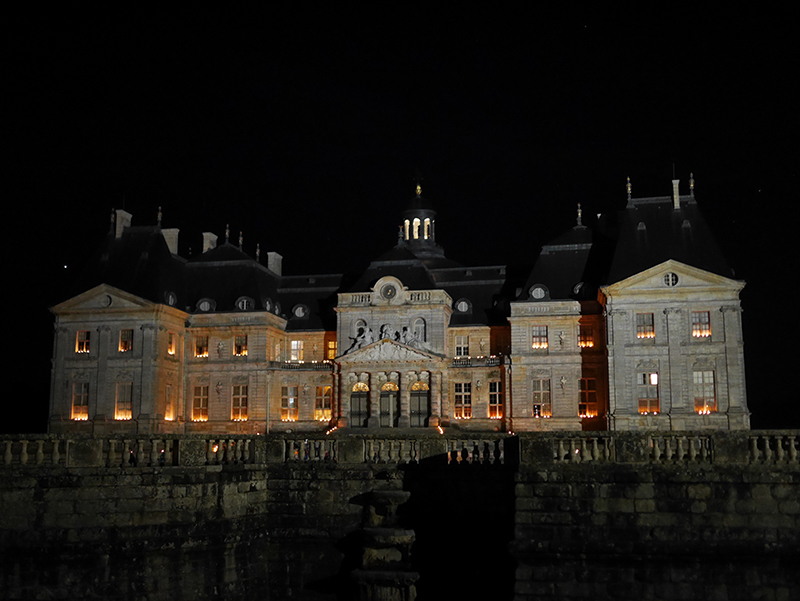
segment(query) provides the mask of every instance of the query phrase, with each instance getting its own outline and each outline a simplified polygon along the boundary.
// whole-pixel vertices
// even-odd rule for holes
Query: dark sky
[[[722,18],[715,14],[655,15],[572,15],[550,22],[511,10],[466,14],[459,3],[442,3],[444,14],[435,16],[404,8],[382,13],[293,14],[172,16],[93,13],[35,16],[12,22],[5,94],[9,222],[15,258],[4,302],[15,318],[14,339],[34,341],[32,352],[19,355],[18,373],[31,373],[32,381],[18,381],[18,395],[34,417],[29,421],[7,421],[3,431],[42,429],[47,409],[53,319],[46,308],[65,299],[67,286],[107,230],[111,208],[126,208],[137,225],[152,224],[161,205],[164,226],[181,228],[181,255],[199,252],[202,231],[243,233],[245,251],[276,251],[284,255],[284,274],[355,271],[395,243],[400,211],[413,193],[413,174],[420,170],[424,194],[438,208],[437,237],[450,258],[465,264],[523,263],[533,259],[541,245],[573,224],[578,201],[588,215],[625,206],[625,177],[632,177],[634,196],[670,195],[673,170],[687,192],[689,171],[695,172],[697,200],[739,278],[748,281],[743,296],[749,403],[755,427],[800,427],[789,342],[796,332],[789,298],[798,264],[792,232],[797,218],[797,154],[796,41],[783,14]],[[9,290],[26,291],[20,301]]]

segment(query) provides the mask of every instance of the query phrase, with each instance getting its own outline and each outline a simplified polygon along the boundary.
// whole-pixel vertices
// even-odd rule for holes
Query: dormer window
[[[201,299],[197,304],[197,310],[201,312],[209,312],[213,311],[215,306],[213,301],[210,299]]]
[[[238,310],[242,311],[246,311],[253,310],[255,304],[253,300],[247,297],[240,297],[236,302],[236,306]]]

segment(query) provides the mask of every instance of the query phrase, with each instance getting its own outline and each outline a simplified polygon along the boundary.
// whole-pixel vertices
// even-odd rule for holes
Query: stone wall
[[[38,437],[0,440],[0,597],[5,598],[226,599],[247,598],[338,599],[356,594],[350,573],[359,566],[362,514],[369,491],[403,489],[411,496],[399,509],[400,526],[416,531],[410,567],[421,575],[416,587],[421,598],[498,599],[790,599],[800,597],[800,554],[800,470],[797,432],[695,433],[662,434],[566,432],[470,438],[467,434],[404,436],[335,435],[314,439],[291,435],[214,437],[186,436],[121,439]]]

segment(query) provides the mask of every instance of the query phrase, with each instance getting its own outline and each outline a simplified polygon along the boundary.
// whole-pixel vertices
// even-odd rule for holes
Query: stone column
[[[410,427],[410,401],[409,378],[408,372],[400,372],[399,383],[399,396],[400,414],[398,418],[397,426],[400,428],[405,428]]]
[[[378,428],[380,425],[380,392],[377,378],[370,374],[369,381],[369,401],[370,417],[368,418],[367,425],[368,428]]]
[[[441,425],[442,407],[442,389],[444,385],[442,373],[439,371],[433,371],[431,374],[430,392],[431,410],[431,414],[429,424],[432,428]]]

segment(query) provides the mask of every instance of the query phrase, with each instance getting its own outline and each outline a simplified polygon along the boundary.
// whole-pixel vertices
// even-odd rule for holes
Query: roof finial
[[[260,262],[260,243],[257,243],[256,250],[256,262]]]
[[[114,233],[115,229],[115,221],[116,213],[115,209],[111,208],[110,219],[110,225],[109,234],[110,234]]]
[[[631,201],[631,188],[632,190],[631,184],[630,177],[627,177],[627,182],[626,186],[627,192],[627,200]]]
[[[417,185],[416,186],[416,194],[418,197],[421,196],[421,182],[423,178],[422,177],[419,169],[415,169],[415,175],[414,179]]]
[[[690,181],[689,179],[690,195],[692,197],[694,197],[694,189],[695,181],[694,183],[693,173],[690,172]]]
[[[240,229],[239,236],[239,249],[242,250],[243,242],[243,234],[241,230]]]
[[[225,235],[225,243],[228,243],[230,234],[229,224],[226,224]]]
[[[577,208],[577,226],[582,226],[582,214],[581,203],[578,203]]]
[[[157,224],[160,228],[161,225],[162,219],[162,207],[160,206],[158,207],[157,220]]]

